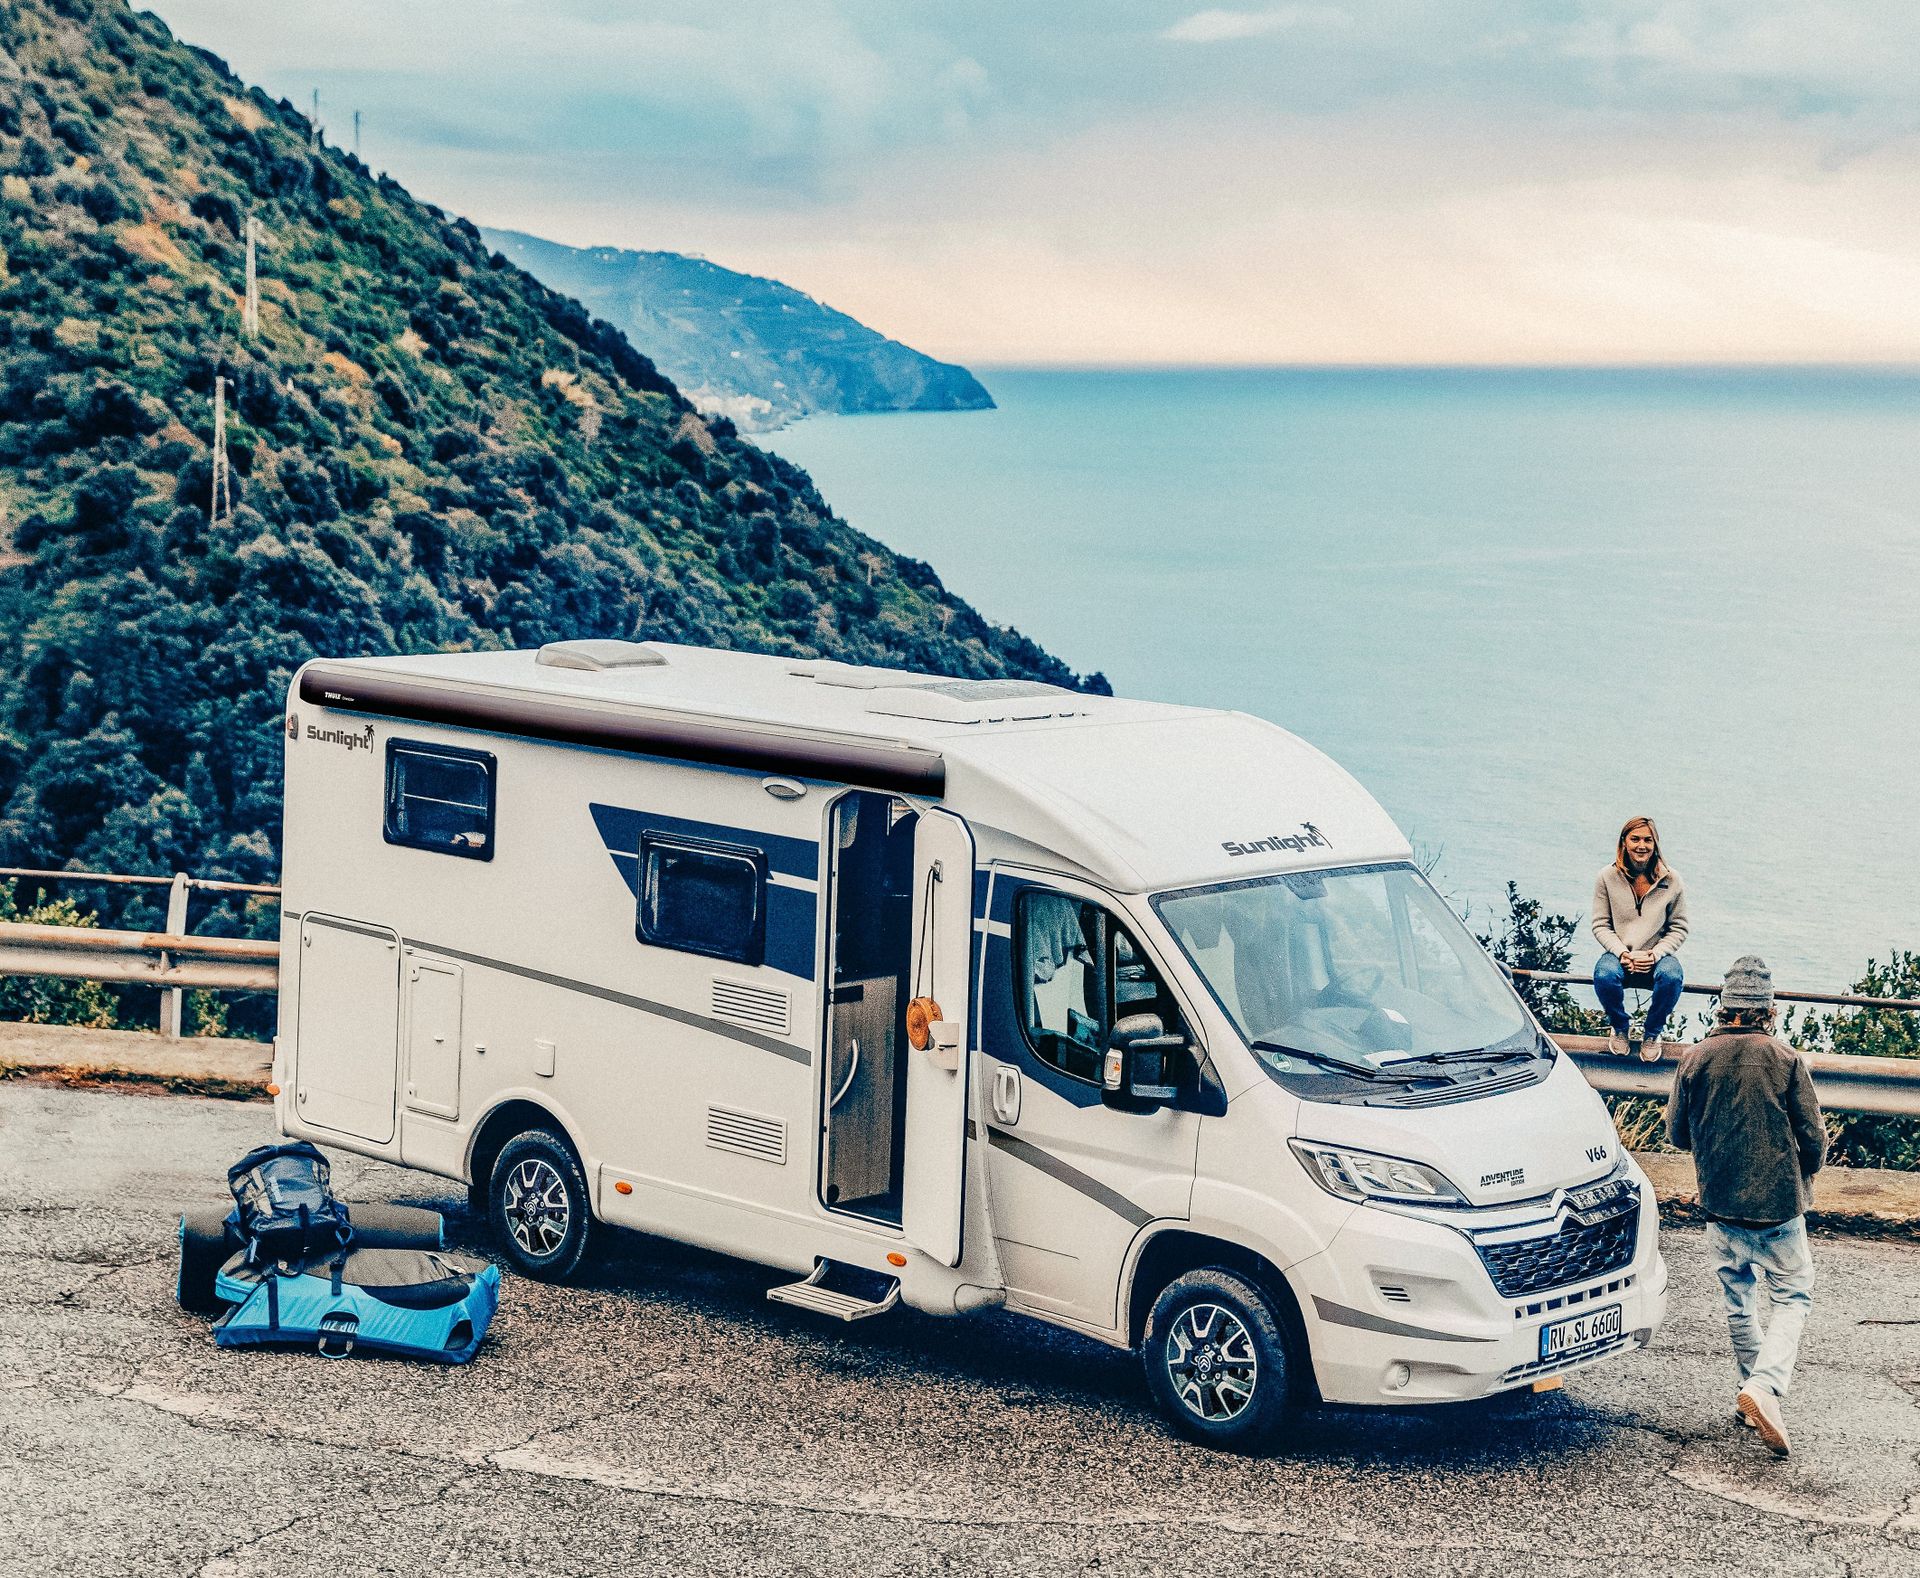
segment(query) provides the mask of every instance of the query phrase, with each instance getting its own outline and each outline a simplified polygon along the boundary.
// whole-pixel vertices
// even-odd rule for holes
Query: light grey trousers
[[[1708,1224],[1708,1246],[1725,1296],[1729,1331],[1743,1384],[1763,1386],[1781,1398],[1789,1389],[1804,1326],[1811,1309],[1814,1269],[1803,1216],[1769,1228],[1751,1229],[1718,1222]],[[1760,1309],[1763,1289],[1770,1311],[1763,1330]]]

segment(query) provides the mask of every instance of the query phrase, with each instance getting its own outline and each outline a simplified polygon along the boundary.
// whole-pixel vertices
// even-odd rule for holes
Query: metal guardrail
[[[1920,998],[1897,998],[1799,991],[1776,988],[1773,993],[1775,1000],[1820,1005],[1864,1007],[1920,1012]],[[1507,972],[1517,980],[1530,980],[1554,984],[1593,985],[1593,976],[1561,972],[1516,968]],[[1687,980],[1681,988],[1682,993],[1719,997],[1724,983],[1698,983]],[[1645,990],[1634,982],[1628,981],[1628,989]]]
[[[271,991],[277,988],[280,946],[277,941],[202,937],[172,933],[144,933],[22,923],[0,924],[0,974],[140,983],[167,989],[200,988],[223,990]]]
[[[162,1033],[179,1034],[178,995],[182,988],[253,991],[276,991],[280,949],[277,941],[192,936],[184,932],[185,894],[189,889],[278,895],[277,886],[199,880],[178,873],[172,878],[0,868],[0,880],[13,878],[169,886],[169,931],[150,933],[16,923],[0,924],[0,974],[131,982],[160,987],[172,1001],[172,1018],[162,1011]],[[1815,1053],[1806,1055],[1823,1108],[1881,1115],[1920,1116],[1920,1060]],[[1553,1037],[1597,1089],[1610,1094],[1665,1098],[1670,1093],[1678,1056],[1651,1063],[1608,1055],[1605,1038],[1566,1034]],[[1920,1000],[1775,989],[1777,999],[1813,1004],[1920,1012]],[[1557,984],[1592,985],[1591,976],[1515,968],[1514,978]],[[1683,991],[1717,997],[1720,984],[1687,983]]]
[[[66,882],[87,885],[164,887],[169,889],[165,933],[113,932],[90,927],[41,926],[28,923],[0,924],[0,973],[150,984],[160,988],[159,1029],[163,1036],[178,1037],[183,1031],[183,989],[271,991],[278,985],[278,942],[193,937],[187,932],[188,900],[192,892],[280,896],[279,886],[194,878],[183,872],[166,876],[0,867],[0,881]]]
[[[1877,1115],[1920,1117],[1920,1059],[1870,1057],[1827,1053],[1804,1054],[1823,1109]],[[1554,1035],[1554,1042],[1575,1061],[1591,1084],[1603,1093],[1664,1099],[1670,1095],[1678,1060],[1678,1048],[1656,1064],[1607,1054],[1605,1037]]]

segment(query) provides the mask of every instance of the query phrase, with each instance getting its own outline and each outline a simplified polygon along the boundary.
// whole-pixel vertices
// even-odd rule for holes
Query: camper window
[[[384,836],[388,843],[480,860],[492,859],[495,817],[495,757],[488,753],[393,739],[388,742]]]
[[[766,857],[761,849],[648,834],[641,839],[638,937],[647,944],[757,966],[764,960]]]

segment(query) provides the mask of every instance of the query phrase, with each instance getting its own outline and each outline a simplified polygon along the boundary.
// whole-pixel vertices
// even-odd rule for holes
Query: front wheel
[[[1160,1293],[1147,1317],[1140,1352],[1149,1388],[1159,1408],[1179,1432],[1196,1442],[1228,1450],[1253,1451],[1272,1444],[1285,1423],[1290,1405],[1289,1359],[1279,1317],[1268,1296],[1245,1278],[1221,1268],[1204,1268],[1183,1274]]]
[[[489,1219],[504,1252],[515,1269],[532,1278],[556,1282],[565,1280],[577,1267],[586,1249],[591,1224],[586,1179],[572,1150],[561,1137],[547,1130],[534,1128],[517,1135],[502,1148],[493,1166],[488,1193]]]

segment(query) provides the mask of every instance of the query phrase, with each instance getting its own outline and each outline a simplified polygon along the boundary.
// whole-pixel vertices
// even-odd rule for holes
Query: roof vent
[[[545,644],[539,650],[535,661],[542,666],[581,671],[598,671],[667,665],[668,658],[658,645],[613,639],[587,639]]]

